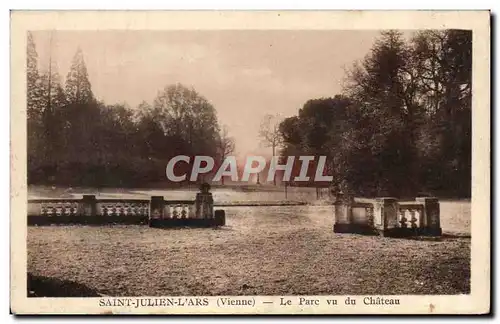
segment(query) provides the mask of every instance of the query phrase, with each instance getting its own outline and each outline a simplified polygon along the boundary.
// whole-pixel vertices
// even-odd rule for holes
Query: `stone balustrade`
[[[341,233],[379,234],[385,236],[408,236],[425,235],[440,236],[442,232],[440,225],[440,211],[438,198],[432,197],[418,197],[412,202],[400,202],[395,198],[389,197],[377,198],[369,202],[359,202],[352,198],[339,194],[334,205],[335,221],[334,228],[334,232]]]
[[[28,225],[73,224],[108,224],[112,223],[125,224],[148,224],[153,227],[192,226],[219,226],[225,224],[225,213],[221,210],[214,212],[214,203],[212,195],[209,191],[210,187],[202,184],[201,192],[197,193],[195,200],[165,200],[163,196],[152,196],[149,200],[145,199],[98,199],[93,195],[85,195],[80,199],[34,199],[28,201]]]

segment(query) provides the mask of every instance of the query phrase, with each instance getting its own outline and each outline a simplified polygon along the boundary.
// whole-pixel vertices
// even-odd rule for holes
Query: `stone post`
[[[152,219],[163,219],[164,211],[165,204],[163,196],[152,196],[150,200],[149,218]]]
[[[352,197],[347,196],[342,193],[337,193],[334,205],[334,212],[335,218],[334,229],[333,227],[335,233],[347,233],[352,232],[352,205],[353,201]]]
[[[80,204],[79,205],[80,211],[79,209],[78,215],[85,216],[89,216],[93,217],[97,216],[97,203],[95,195],[83,195],[83,197]]]
[[[225,224],[225,211],[223,210],[215,210],[214,216],[215,226],[224,226]]]
[[[196,218],[200,219],[201,218],[208,218],[210,219],[214,217],[214,212],[213,205],[214,201],[213,198],[212,193],[209,192],[211,186],[207,183],[203,183],[200,187],[201,192],[197,193],[196,198],[195,204],[196,212]]]
[[[398,213],[397,199],[390,197],[384,197],[382,198],[376,198],[376,202],[374,208],[374,225],[376,230],[384,236],[389,235],[393,232],[398,229],[398,221],[397,217]]]
[[[440,207],[438,198],[434,197],[417,197],[416,201],[423,204],[424,208],[424,216],[423,218],[425,223],[423,225],[426,233],[435,236],[439,236],[443,233],[440,224]]]

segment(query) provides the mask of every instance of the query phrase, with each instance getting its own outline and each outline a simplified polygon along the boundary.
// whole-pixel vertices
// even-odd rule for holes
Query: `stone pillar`
[[[215,217],[214,220],[215,221],[214,225],[217,226],[225,226],[225,211],[223,210],[215,210],[214,217]]]
[[[391,234],[391,232],[397,231],[398,227],[398,218],[397,220],[398,210],[397,199],[390,197],[385,197],[383,198],[376,198],[376,202],[374,208],[374,225],[376,230],[383,235],[386,236]]]
[[[79,206],[80,211],[79,209],[78,215],[85,216],[89,216],[93,217],[97,216],[97,203],[95,195],[83,195],[83,197]]]
[[[195,204],[196,212],[196,218],[201,219],[206,218],[210,219],[214,217],[214,212],[213,205],[214,201],[213,198],[212,193],[209,192],[211,186],[207,183],[203,183],[200,188],[201,192],[197,193],[196,198]]]
[[[342,193],[338,193],[334,205],[334,211],[335,219],[334,228],[334,232],[339,233],[347,233],[352,232],[352,205],[353,201],[352,197],[347,196]]]
[[[423,204],[424,208],[423,207],[424,213],[424,222],[423,226],[426,233],[435,236],[439,236],[443,233],[440,224],[440,207],[438,198],[434,197],[417,197],[416,201]]]
[[[149,217],[151,219],[163,219],[165,205],[164,198],[163,196],[152,196],[150,200]]]

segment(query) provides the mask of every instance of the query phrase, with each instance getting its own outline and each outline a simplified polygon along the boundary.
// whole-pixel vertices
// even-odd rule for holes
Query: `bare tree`
[[[261,140],[261,142],[264,146],[272,148],[272,156],[274,157],[276,154],[276,149],[281,145],[282,141],[282,137],[279,128],[281,121],[280,115],[274,115],[268,114],[264,116],[264,117],[261,123],[259,131],[259,137]],[[274,176],[273,180],[273,184],[276,185],[276,179]]]
[[[235,142],[233,137],[229,136],[228,131],[228,129],[226,125],[224,125],[219,133],[218,146],[218,154],[220,158],[220,163],[222,164],[225,158],[234,152],[235,148]],[[222,175],[221,180],[222,185],[224,185],[224,175],[223,177]]]

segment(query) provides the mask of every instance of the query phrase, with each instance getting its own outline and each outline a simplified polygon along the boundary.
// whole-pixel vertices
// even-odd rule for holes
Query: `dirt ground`
[[[441,221],[445,235],[440,239],[397,239],[332,233],[333,217],[332,206],[225,207],[227,226],[219,229],[157,229],[141,226],[57,226],[28,228],[28,271],[33,275],[80,285],[91,291],[110,296],[209,295],[328,295],[351,294],[457,294],[470,292],[470,202],[442,202],[441,207]]]

